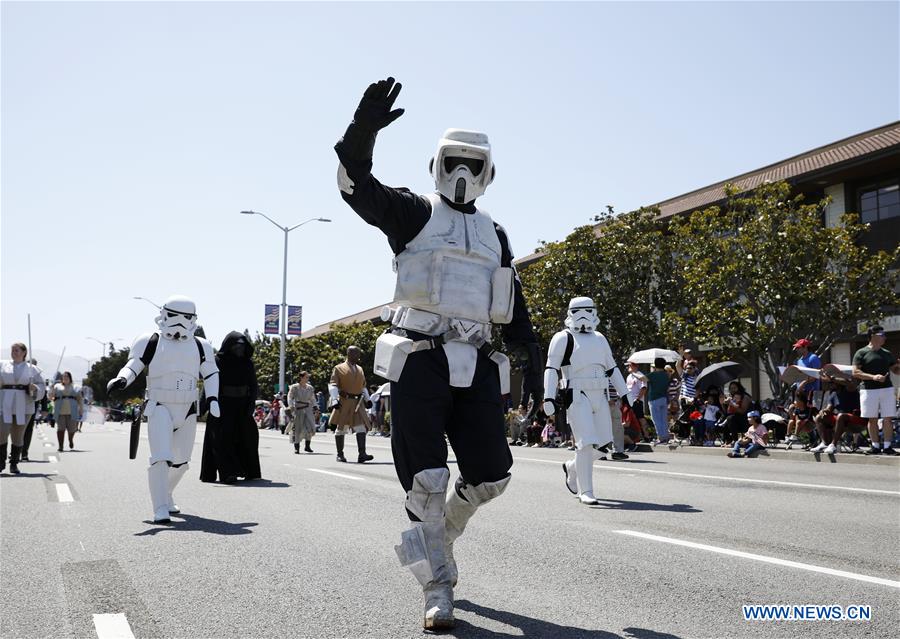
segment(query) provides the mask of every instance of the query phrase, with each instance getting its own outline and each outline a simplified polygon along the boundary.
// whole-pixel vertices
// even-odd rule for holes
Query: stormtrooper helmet
[[[585,297],[576,297],[571,299],[568,308],[565,326],[571,330],[581,332],[593,332],[599,322],[594,302],[591,298]]]
[[[160,310],[160,315],[156,318],[156,322],[159,327],[163,337],[173,340],[185,340],[192,337],[197,327],[196,318],[197,317],[195,303],[185,296],[176,295],[167,299]]]
[[[494,179],[495,171],[491,156],[491,150],[487,135],[483,133],[459,129],[447,129],[439,142],[437,150],[430,163],[430,173],[434,178],[437,191],[452,202],[460,204],[470,203],[485,192],[486,188]]]

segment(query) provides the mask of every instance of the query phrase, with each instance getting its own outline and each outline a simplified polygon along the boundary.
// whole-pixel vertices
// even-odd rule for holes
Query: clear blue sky
[[[390,252],[380,232],[359,220],[337,195],[335,144],[367,83],[391,74],[405,84],[398,103],[407,113],[378,137],[374,173],[385,182],[427,192],[433,188],[426,165],[441,132],[449,126],[485,130],[494,145],[497,177],[480,204],[508,229],[517,255],[529,254],[541,240],[559,239],[608,204],[628,211],[898,119],[898,3],[501,3],[497,4],[327,3],[2,3],[2,352],[26,335],[26,312],[32,314],[34,348],[96,357],[99,346],[84,337],[130,339],[153,328],[154,309],[132,296],[162,300],[173,292],[193,296],[210,339],[216,344],[232,329],[262,330],[263,306],[281,299],[282,235],[262,218],[237,214],[251,207],[289,225],[316,216],[331,217],[332,225],[312,223],[290,235],[288,302],[305,307],[305,328],[390,300],[393,289]]]

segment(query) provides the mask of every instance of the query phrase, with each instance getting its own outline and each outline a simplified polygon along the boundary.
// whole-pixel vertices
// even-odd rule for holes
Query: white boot
[[[446,506],[446,557],[450,576],[451,584],[455,587],[458,581],[458,571],[453,552],[453,546],[455,541],[464,531],[468,521],[479,507],[503,493],[511,479],[510,475],[496,482],[484,482],[476,486],[466,485],[462,478],[458,480],[454,490],[450,491]]]
[[[173,491],[184,475],[190,466],[187,462],[177,467],[172,467],[169,469],[168,490],[168,497],[167,501],[168,507],[168,512],[171,514],[179,514],[181,511],[174,500]]]
[[[411,570],[423,589],[424,601],[423,627],[428,630],[443,630],[452,628],[455,624],[453,590],[447,565],[445,540],[446,534],[445,516],[444,512],[449,472],[445,467],[422,470],[414,476],[412,489],[407,493],[406,509],[420,521],[412,522],[411,528],[403,532],[401,542],[395,549],[401,564]]]
[[[164,461],[153,463],[148,469],[148,480],[151,500],[154,512],[153,523],[169,523],[168,493],[169,471],[168,464]]]
[[[587,446],[578,450],[574,461],[578,489],[579,499],[582,504],[593,505],[598,503],[593,494],[593,464],[595,452],[592,446]]]
[[[568,490],[574,495],[578,495],[577,484],[577,476],[574,467],[575,460],[573,459],[562,464],[565,475],[565,483]]]

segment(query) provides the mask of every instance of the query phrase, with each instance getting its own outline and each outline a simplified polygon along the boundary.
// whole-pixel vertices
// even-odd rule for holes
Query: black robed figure
[[[204,440],[200,479],[205,482],[215,482],[217,478],[224,483],[235,483],[239,476],[249,480],[261,478],[258,450],[259,436],[253,413],[258,392],[258,384],[252,359],[253,347],[248,338],[240,332],[232,331],[225,338],[216,356],[220,379],[219,402],[222,415],[217,418],[208,415]]]

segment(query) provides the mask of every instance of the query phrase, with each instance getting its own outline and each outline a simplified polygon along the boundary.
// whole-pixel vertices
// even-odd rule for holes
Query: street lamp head
[[[326,218],[317,218],[317,221],[324,222],[330,222],[333,220]]]
[[[251,210],[246,210],[239,212],[244,215],[252,215],[256,214],[256,212]]]

